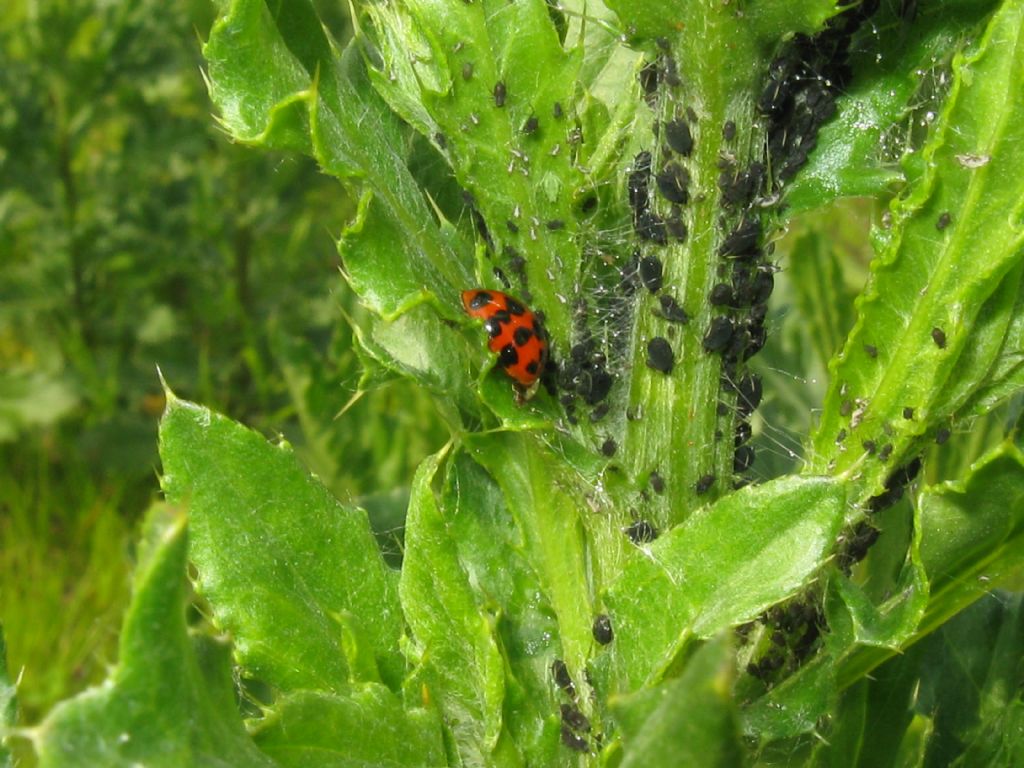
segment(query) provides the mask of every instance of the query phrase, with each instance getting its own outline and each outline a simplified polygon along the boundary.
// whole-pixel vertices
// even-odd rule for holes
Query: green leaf
[[[437,713],[423,709],[405,710],[397,696],[380,684],[359,684],[345,694],[302,692],[290,695],[275,703],[273,710],[255,729],[254,738],[258,746],[281,766],[299,768],[316,765],[321,768],[365,768],[369,766],[384,768],[399,768],[417,766],[441,766],[447,764]]]
[[[354,329],[362,349],[384,367],[412,379],[439,397],[442,414],[451,425],[461,425],[460,414],[479,417],[480,409],[471,372],[473,356],[465,338],[460,334],[429,305],[422,303],[410,308],[392,321],[372,319],[364,326]],[[485,355],[486,365],[492,365],[493,355],[487,351],[482,333],[476,355]]]
[[[449,461],[442,504],[446,512],[447,530],[457,549],[459,561],[484,608],[496,616],[496,635],[506,662],[504,721],[526,763],[532,765],[554,765],[559,756],[557,735],[550,727],[551,716],[559,710],[549,672],[554,658],[560,655],[557,618],[523,550],[520,533],[497,484],[466,452],[458,450]],[[577,688],[582,689],[582,675],[576,674]]]
[[[191,557],[198,569],[197,589],[211,602],[217,624],[232,634],[239,659],[251,675],[286,691],[302,688],[333,692],[346,690],[349,679],[382,680],[397,689],[405,666],[397,647],[402,628],[395,575],[383,563],[364,512],[340,505],[297,461],[287,445],[274,446],[254,432],[204,408],[178,399],[168,391],[168,406],[160,425],[161,455],[164,467],[163,486],[169,499],[188,508],[192,536]]]
[[[830,479],[789,477],[742,489],[693,514],[684,522],[632,557],[606,597],[616,632],[615,651],[621,672],[634,685],[656,678],[669,666],[689,636],[709,637],[731,625],[754,618],[759,612],[804,588],[831,552],[845,513],[844,485]]]
[[[434,145],[486,229],[493,256],[508,271],[509,253],[517,253],[526,260],[521,268],[535,304],[546,311],[546,325],[554,338],[568,338],[571,327],[570,307],[557,297],[570,295],[580,270],[581,250],[574,245],[577,223],[573,208],[576,191],[593,183],[582,169],[587,153],[599,145],[599,134],[573,138],[580,99],[578,79],[583,52],[581,46],[564,49],[546,3],[539,0],[510,4],[466,3],[456,4],[417,0],[400,4],[370,4],[367,9],[373,21],[372,51],[368,56],[373,84],[398,114]],[[491,262],[477,264],[478,280],[485,285],[493,284]],[[505,98],[496,100],[494,92],[500,82]],[[546,226],[549,221],[560,221],[559,229]],[[531,131],[524,128],[530,120],[537,123]]]
[[[1002,578],[1024,565],[1024,544],[1021,540],[1024,529],[1024,456],[1013,444],[1003,444],[978,461],[964,481],[947,483],[926,489],[918,499],[920,538],[920,562],[928,578],[929,598],[927,607],[913,638],[923,637],[983,596]],[[880,648],[859,648],[844,658],[840,670],[840,681],[844,686],[861,677],[887,658],[891,652]]]
[[[817,31],[827,19],[837,12],[836,0],[772,0],[751,5],[740,13],[730,6],[723,6],[719,12],[723,17],[735,16],[750,30],[750,34],[764,38],[770,43],[774,43],[788,33]],[[678,0],[667,2],[660,0],[608,0],[607,6],[615,11],[630,38],[651,40],[671,35],[687,28],[693,4]],[[718,67],[725,63],[710,51],[708,55]]]
[[[915,648],[907,656],[894,659],[874,672],[870,679],[864,679],[845,691],[833,710],[829,731],[824,734],[814,753],[811,765],[833,768],[876,766],[880,768],[903,764],[898,762],[900,749],[913,718],[913,701],[918,678],[920,657]]]
[[[977,324],[995,330],[987,334],[999,341],[999,332],[1002,331],[1001,347],[996,351],[988,350],[995,359],[986,370],[981,367],[987,362],[986,355],[969,350],[951,380],[958,381],[967,378],[979,380],[980,384],[969,394],[961,393],[962,387],[951,388],[951,395],[945,408],[959,408],[960,412],[981,415],[989,413],[992,409],[1024,388],[1024,265],[1019,265],[1007,274],[1000,289],[991,297],[979,315]],[[955,399],[951,396],[954,391],[961,396]]]
[[[680,676],[639,692],[610,700],[612,714],[621,731],[622,753],[621,768],[695,766],[739,766],[744,764],[735,704],[731,692],[734,675],[734,658],[728,643],[719,639],[701,647],[688,662]]]
[[[6,647],[1,625],[0,627],[0,766],[7,768],[12,765],[10,751],[5,747],[8,737],[8,730],[15,725],[17,718],[17,710],[16,687],[10,680],[7,672]]]
[[[933,615],[942,604],[941,618],[949,616],[986,592],[993,581],[1024,563],[1024,455],[1013,444],[1004,444],[977,462],[964,481],[947,483],[926,489],[919,499],[921,523],[923,527],[921,557],[930,581],[933,599],[928,612]],[[941,621],[940,616],[932,616],[932,622]]]
[[[836,659],[826,650],[820,650],[814,658],[743,710],[743,730],[747,736],[759,739],[763,743],[775,740],[786,739],[810,732],[820,723],[822,717],[833,707],[838,691],[835,675]]]
[[[819,132],[815,149],[806,165],[786,189],[787,217],[828,204],[841,197],[878,196],[903,178],[895,161],[906,148],[906,141],[920,132],[917,123],[927,125],[937,105],[928,101],[943,97],[950,55],[961,47],[970,34],[970,27],[980,24],[996,3],[991,0],[966,0],[962,2],[942,2],[913,12],[914,18],[905,18],[906,4],[883,4],[855,39],[849,60],[853,76],[836,102],[837,114]]]
[[[1021,595],[994,593],[976,604],[945,626],[927,642],[921,657],[921,682],[915,709],[934,718],[935,728],[928,747],[929,763],[962,766],[1019,765],[1024,758],[1024,703],[1020,683],[1020,650],[1024,645],[1024,609]]]
[[[422,684],[424,697],[435,702],[454,738],[456,748],[462,759],[475,764],[486,764],[495,748],[502,730],[502,707],[504,695],[504,670],[502,657],[494,636],[494,617],[482,607],[459,560],[456,544],[447,529],[448,510],[439,506],[432,485],[444,454],[425,459],[414,478],[405,534],[406,551],[400,580],[400,597],[412,638],[409,653],[418,666],[406,684],[412,695],[418,693],[415,682]]]
[[[186,539],[185,516],[171,507],[157,504],[147,517],[134,584],[134,595],[122,628],[119,663],[107,682],[55,707],[41,724],[31,732],[41,768],[148,765],[181,768],[189,766],[272,766],[276,763],[261,753],[246,734],[236,707],[229,647],[205,637],[188,638],[185,620],[185,589]]]
[[[928,605],[930,585],[921,554],[923,527],[917,507],[911,525],[912,537],[898,574],[892,579],[878,579],[884,583],[884,596],[877,600],[873,594],[883,590],[871,583],[862,586],[836,570],[829,581],[829,590],[826,600],[826,612],[830,633],[827,641],[833,656],[838,658],[855,645],[872,646],[897,651],[913,637]],[[882,577],[879,557],[886,553],[885,548],[873,548],[868,568],[874,577]],[[905,543],[896,531],[886,531],[887,537],[894,539],[896,548],[904,547]]]
[[[831,363],[832,380],[821,423],[812,440],[810,472],[843,471],[855,468],[866,487],[877,489],[889,471],[879,457],[890,458],[894,467],[920,449],[927,434],[953,415],[945,392],[950,385],[961,389],[961,401],[981,385],[977,374],[998,363],[1010,313],[993,307],[988,313],[1004,321],[978,323],[987,302],[995,295],[999,304],[1014,306],[1018,292],[1001,289],[1024,255],[1024,194],[1019,186],[1024,176],[1024,155],[1017,150],[1024,138],[1024,46],[1021,2],[1010,2],[996,14],[982,38],[955,57],[950,96],[922,153],[926,168],[904,197],[892,203],[892,229],[879,235],[878,256],[873,263],[870,283],[858,305],[859,317],[842,353]],[[952,379],[965,355],[972,355],[967,382]],[[902,416],[906,408],[914,409],[912,419]]]
[[[593,642],[591,631],[594,612],[592,608],[593,596],[588,588],[588,554],[581,518],[580,499],[584,491],[574,485],[573,478],[565,475],[555,454],[537,437],[527,433],[493,432],[465,436],[464,443],[474,459],[486,469],[498,485],[523,540],[524,552],[557,618],[563,657],[572,673],[579,674]],[[607,519],[598,523],[605,529],[606,547],[595,551],[594,555],[611,559],[616,549],[614,540],[622,541],[621,533],[612,538],[613,520]],[[597,562],[591,566],[600,570],[603,563]]]
[[[385,206],[388,218],[400,232],[406,281],[444,292],[445,306],[458,307],[456,287],[470,284],[468,265],[444,238],[404,160],[406,151],[399,123],[370,85],[361,59],[354,48],[343,54],[318,21],[310,3],[303,0],[279,5],[273,14],[261,0],[235,0],[215,25],[203,52],[209,62],[210,95],[221,110],[224,125],[237,139],[260,145],[303,152],[314,157],[325,171],[340,178],[359,177]],[[346,262],[359,258],[359,252],[346,251]]]
[[[1024,756],[1024,740],[1020,737],[1023,707],[1018,679],[1022,635],[1021,596],[996,592],[975,603],[905,654],[894,657],[844,693],[830,719],[830,730],[825,732],[810,764],[818,766],[858,766],[862,768],[913,765],[1017,765]]]

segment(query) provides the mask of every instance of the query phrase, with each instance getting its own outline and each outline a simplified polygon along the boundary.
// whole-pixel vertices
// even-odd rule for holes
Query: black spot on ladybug
[[[657,529],[649,522],[645,520],[640,520],[633,523],[623,530],[634,544],[648,543],[654,541],[658,535]]]
[[[513,341],[517,347],[521,347],[524,345],[535,335],[533,329],[523,326],[518,326],[513,333]]]
[[[685,204],[688,200],[688,187],[690,179],[688,171],[676,162],[670,162],[657,174],[655,179],[659,191],[665,199],[672,203]]]
[[[507,91],[505,83],[502,81],[498,81],[493,88],[493,97],[495,106],[500,108],[505,106],[507,95]]]
[[[494,317],[491,317],[484,321],[484,327],[490,339],[491,338],[495,338],[501,334],[503,330],[503,324]]]
[[[659,295],[659,301],[662,316],[669,322],[684,324],[688,322],[689,318],[686,312],[677,302],[673,296],[666,294]]]
[[[948,212],[943,212],[938,218],[935,225],[937,230],[941,231],[947,228],[951,222],[951,214]]]
[[[521,316],[526,312],[526,308],[516,300],[508,296],[506,300],[506,305],[508,312],[511,316]]]
[[[614,635],[610,617],[605,614],[601,614],[594,618],[592,629],[592,633],[595,641],[602,645],[607,645],[612,642]]]
[[[531,375],[537,375],[540,371],[538,362],[535,360],[531,360],[526,367],[527,372]]]
[[[674,119],[665,124],[665,129],[664,134],[666,142],[672,150],[681,155],[688,156],[691,154],[693,146],[693,139],[688,123],[681,119]]]
[[[612,438],[608,438],[601,444],[601,453],[605,456],[610,458],[610,457],[614,456],[617,450],[617,442]]]
[[[491,302],[493,298],[491,294],[485,291],[479,291],[472,296],[470,303],[470,308],[474,310],[479,310],[486,306]]]
[[[734,457],[733,468],[735,472],[740,473],[747,471],[753,464],[755,457],[755,451],[752,445],[741,445],[736,451]]]
[[[512,344],[506,344],[500,351],[498,357],[498,363],[501,367],[506,368],[514,366],[519,363],[519,355],[516,347]]]
[[[931,336],[936,346],[940,349],[946,349],[947,340],[945,332],[941,328],[935,327],[931,331]]]
[[[651,256],[647,256],[640,260],[638,267],[640,279],[646,289],[654,294],[661,289],[663,285],[663,266],[661,261],[657,257]]]
[[[666,374],[671,373],[674,365],[674,353],[668,341],[661,337],[654,337],[648,342],[646,363],[648,367]]]
[[[727,347],[733,336],[735,328],[733,322],[730,318],[721,316],[713,318],[702,341],[703,348],[709,352],[714,352],[719,351]]]

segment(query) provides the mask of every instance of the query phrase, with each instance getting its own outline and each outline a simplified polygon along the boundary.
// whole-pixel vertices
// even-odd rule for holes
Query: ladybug
[[[461,292],[465,311],[472,317],[483,319],[489,338],[489,349],[498,354],[498,364],[516,383],[517,389],[526,390],[533,386],[545,369],[548,357],[548,336],[539,318],[520,301],[502,292],[483,289],[472,289]]]

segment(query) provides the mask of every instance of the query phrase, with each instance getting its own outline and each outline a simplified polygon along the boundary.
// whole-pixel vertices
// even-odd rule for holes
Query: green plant
[[[311,162],[236,146],[210,119],[196,29],[208,29],[215,14],[207,2],[113,4],[97,0],[10,0],[0,15],[0,401],[0,622],[5,628],[10,670],[18,678],[22,721],[34,722],[57,701],[101,681],[116,652],[116,627],[127,603],[131,552],[124,542],[157,491],[157,418],[163,407],[157,363],[184,393],[294,441],[305,463],[339,494],[372,508],[390,550],[412,467],[446,440],[424,396],[409,382],[397,382],[356,402],[348,412],[369,427],[356,433],[323,416],[337,412],[358,379],[360,367],[343,314],[359,313],[354,297],[337,278],[338,257],[330,235],[351,215],[355,203]],[[387,452],[387,434],[412,422],[424,426],[400,451]],[[336,8],[327,21],[340,36],[351,26]]]
[[[607,2],[608,8],[539,2],[366,4],[356,41],[342,50],[324,31],[311,5],[226,1],[206,47],[212,93],[225,125],[239,141],[307,154],[362,193],[356,218],[340,239],[346,277],[368,311],[354,325],[366,386],[401,376],[432,392],[452,440],[419,467],[411,485],[400,571],[385,566],[364,512],[338,502],[280,445],[170,393],[160,429],[165,491],[172,506],[153,516],[110,686],[57,707],[30,736],[43,764],[412,765],[1013,764],[1020,761],[1020,598],[989,590],[1020,569],[1024,463],[1012,426],[1022,382],[1022,111],[1024,2],[865,3],[841,9],[831,2]],[[544,314],[559,367],[556,398],[545,391],[521,404],[459,307],[461,288],[500,285],[497,269]],[[869,278],[852,312],[842,252],[828,248],[828,214],[799,235],[789,251],[789,314],[766,321],[762,307],[774,279],[769,240],[797,214],[856,194],[890,202],[875,231]],[[802,460],[779,476],[752,485],[746,426],[768,380],[755,370],[766,324],[791,344],[771,351],[776,366],[795,375],[828,369],[826,392],[767,390],[766,414],[821,410],[802,440]],[[184,620],[185,514],[194,582],[208,620],[188,631]],[[768,418],[760,429],[763,448],[797,427]],[[665,337],[671,358],[649,345]]]

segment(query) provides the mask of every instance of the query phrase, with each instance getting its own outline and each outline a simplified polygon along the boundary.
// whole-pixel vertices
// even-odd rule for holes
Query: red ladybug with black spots
[[[489,338],[489,349],[498,355],[498,364],[514,381],[519,392],[530,389],[544,372],[548,359],[548,337],[543,325],[535,313],[518,300],[502,292],[484,289],[470,289],[462,292],[462,299],[465,310],[471,317],[482,319]]]

